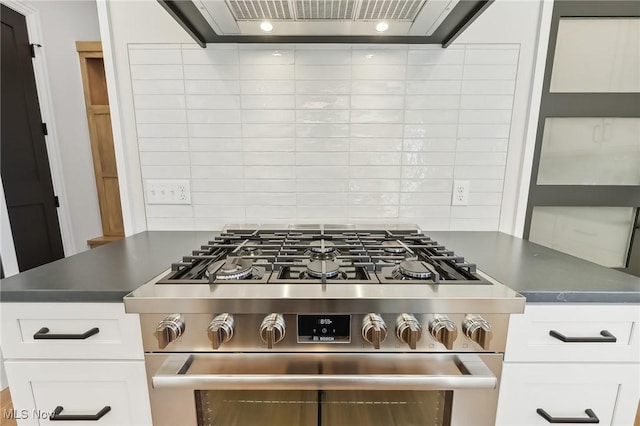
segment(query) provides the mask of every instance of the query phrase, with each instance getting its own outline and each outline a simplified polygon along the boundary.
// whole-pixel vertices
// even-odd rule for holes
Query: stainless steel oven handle
[[[266,390],[270,389],[287,390],[451,390],[474,389],[495,389],[499,380],[480,358],[470,356],[452,357],[451,362],[455,363],[459,374],[356,374],[197,374],[187,374],[195,356],[171,356],[152,378],[153,388],[177,388],[197,390]]]

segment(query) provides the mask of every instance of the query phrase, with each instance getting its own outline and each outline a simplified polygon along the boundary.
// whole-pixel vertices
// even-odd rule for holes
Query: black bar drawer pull
[[[70,339],[73,340],[83,340],[88,338],[94,335],[99,333],[99,328],[96,327],[92,328],[81,334],[48,334],[50,330],[46,327],[43,327],[35,333],[33,337],[35,339],[41,339],[64,340]]]
[[[557,417],[553,417],[542,408],[539,408],[535,411],[549,423],[568,423],[591,424],[597,424],[600,422],[599,419],[591,409],[586,409],[585,412],[587,414],[588,418],[580,418],[562,417],[564,418]]]
[[[550,330],[549,335],[563,342],[578,343],[612,343],[617,341],[617,338],[607,330],[603,330],[599,333],[601,337],[568,337],[555,330]]]
[[[59,414],[65,409],[61,406],[57,406],[54,410],[49,419],[51,421],[98,421],[111,410],[111,406],[106,406],[97,413],[93,415],[80,415],[76,414],[70,415],[65,415]]]

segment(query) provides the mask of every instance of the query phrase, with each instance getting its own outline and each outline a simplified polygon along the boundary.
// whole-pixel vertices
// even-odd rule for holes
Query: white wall
[[[256,216],[248,217],[245,200],[241,210],[215,207],[224,194],[215,194],[208,188],[202,189],[203,182],[195,182],[194,204],[199,198],[201,206],[174,207],[144,206],[142,177],[151,178],[180,177],[192,178],[194,170],[198,173],[202,171],[202,165],[193,165],[194,157],[198,156],[186,137],[186,151],[177,155],[148,151],[149,140],[141,140],[150,133],[139,134],[154,128],[153,123],[136,122],[131,73],[141,62],[131,65],[129,56],[136,48],[135,44],[174,44],[173,49],[184,52],[193,42],[156,2],[149,1],[135,2],[108,2],[108,14],[121,115],[122,135],[116,142],[123,150],[129,176],[128,192],[137,229],[142,230],[146,218],[151,229],[185,229],[218,227],[221,219],[298,221],[305,216],[300,211],[318,212],[310,205],[300,205],[300,193],[284,194],[281,198],[286,205],[266,208]],[[497,0],[463,35],[452,47],[467,50],[482,48],[476,44],[492,44],[491,48],[503,49],[513,44],[519,51],[518,64],[506,163],[497,164],[500,152],[477,156],[478,162],[471,164],[481,173],[493,173],[491,180],[505,182],[494,182],[490,197],[477,203],[487,202],[489,206],[470,206],[466,208],[453,208],[443,202],[445,197],[440,194],[437,209],[420,207],[418,213],[409,220],[421,223],[425,228],[478,229],[494,229],[513,233],[523,156],[524,138],[527,121],[541,3],[534,1],[515,1]],[[408,221],[400,215],[401,207],[386,209],[377,205],[370,209],[383,214],[370,213],[374,217]],[[360,204],[362,197],[354,197],[347,188],[346,207],[356,206],[359,211],[366,212],[367,208]],[[331,210],[324,209],[333,221],[353,220],[353,214],[340,215]],[[245,180],[241,179],[243,200],[253,197],[253,190],[245,190]],[[347,162],[347,176],[352,176],[356,164],[348,157]],[[162,162],[169,157],[182,163],[173,167]],[[238,165],[244,174],[249,166],[244,157]],[[214,212],[198,220],[196,210]],[[248,128],[241,125],[239,131],[240,140]],[[451,176],[464,177],[456,171],[454,162]],[[248,47],[225,46],[241,51]],[[437,152],[426,152],[427,156],[438,157]],[[341,47],[357,50],[357,46],[346,45]],[[399,148],[391,158],[403,154]],[[209,47],[208,52],[213,52],[221,47]],[[213,163],[215,155],[209,154],[207,158]],[[468,139],[483,135],[467,134]],[[252,149],[241,148],[244,154]],[[188,65],[180,60],[179,67]],[[330,128],[321,126],[324,132]],[[294,140],[294,163],[296,157]],[[259,203],[254,200],[252,208]],[[140,156],[144,165],[140,167]]]
[[[44,62],[34,61],[40,101],[43,106],[43,119],[48,123],[49,135],[46,139],[50,162],[53,170],[54,189],[61,198],[61,221],[66,256],[89,249],[86,240],[102,235],[101,225],[86,115],[78,55],[75,48],[75,41],[94,41],[100,39],[95,1],[25,1],[7,0],[8,6],[18,8],[21,4],[32,13],[28,18],[31,42],[41,44],[37,51],[39,59],[44,58]],[[44,87],[43,82],[49,83]]]

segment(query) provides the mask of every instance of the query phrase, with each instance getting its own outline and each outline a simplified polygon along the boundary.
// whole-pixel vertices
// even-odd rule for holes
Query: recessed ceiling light
[[[260,26],[261,30],[265,32],[270,32],[273,30],[273,26],[270,22],[266,21],[265,21],[260,24]]]
[[[388,23],[383,21],[384,22],[379,22],[376,26],[376,31],[379,32],[384,32],[388,30],[389,26],[389,24]]]

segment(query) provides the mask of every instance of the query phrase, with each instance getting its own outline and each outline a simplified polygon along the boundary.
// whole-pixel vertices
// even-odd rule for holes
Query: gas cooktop
[[[476,267],[416,228],[384,229],[363,226],[353,227],[324,225],[315,227],[259,228],[227,226],[224,231],[178,262],[171,265],[171,271],[159,280],[157,284],[236,283],[303,284],[308,283],[339,284],[452,284],[461,283],[490,284],[476,273]]]

